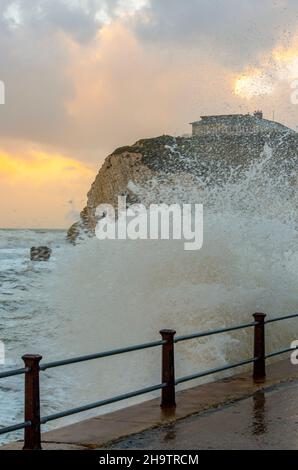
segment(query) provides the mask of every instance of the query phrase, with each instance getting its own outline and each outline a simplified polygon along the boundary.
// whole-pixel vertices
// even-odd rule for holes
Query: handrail
[[[43,417],[42,417],[40,421],[42,425],[49,421],[75,414],[92,409],[127,399],[144,394],[164,388],[168,384],[164,383],[165,384],[160,384],[153,386],[148,387],[132,392],[124,394],[119,395],[112,398],[99,401],[93,403],[70,409],[66,411],[57,413]]]
[[[149,348],[159,346],[165,344],[165,341],[160,340],[116,349],[87,355],[79,356],[63,360],[49,362],[40,365],[40,370],[44,371],[44,370],[65,365],[73,364],[110,356]],[[259,322],[251,322],[238,325],[210,330],[184,335],[176,336],[174,340],[175,343],[198,338],[209,336],[217,334],[256,326]],[[25,374],[28,370],[28,368],[22,368],[6,371],[0,374],[0,379],[16,375]],[[298,317],[298,313],[285,316],[275,317],[264,321],[265,324]]]
[[[293,318],[298,317],[298,313],[294,314],[292,314],[284,316],[276,317],[271,318],[267,320],[265,320],[265,323],[270,323],[283,320],[289,319]]]
[[[75,364],[73,363],[83,362],[100,358],[108,357],[134,351],[142,350],[163,345],[165,342],[161,340],[159,341],[150,342],[126,347],[88,355],[75,357],[63,360],[50,362],[40,365],[40,370],[45,370],[50,368],[59,367],[64,365]]]
[[[176,343],[187,340],[199,338],[208,336],[221,333],[243,329],[251,327],[256,326],[258,322],[251,322],[245,324],[222,328],[219,329],[209,330],[202,332],[179,336],[175,338],[174,342]]]
[[[177,385],[181,383],[199,378],[203,377],[219,372],[248,364],[256,361],[258,358],[254,357],[249,359],[237,362],[238,363],[231,364],[217,368],[211,369],[208,370],[203,372],[182,377],[176,380],[175,383]]]
[[[265,320],[266,315],[262,313],[255,313],[253,322],[183,335],[175,337],[175,330],[160,330],[162,339],[158,341],[153,341],[111,350],[49,362],[40,364],[42,357],[38,355],[28,355],[22,356],[26,367],[0,372],[0,379],[25,374],[25,417],[24,422],[0,428],[0,435],[18,430],[24,429],[24,449],[41,449],[41,425],[53,420],[124,400],[161,389],[161,408],[174,408],[175,404],[175,386],[182,383],[241,366],[253,363],[253,378],[259,380],[265,380],[265,360],[297,349],[298,347],[291,347],[265,354],[265,324],[298,317],[298,313],[272,318]],[[63,411],[40,417],[39,380],[40,372],[48,369],[81,362],[152,348],[162,346],[162,379],[160,384],[147,387]],[[254,353],[252,358],[242,360],[238,362],[192,374],[175,379],[174,366],[174,345],[179,342],[206,337],[217,334],[250,328],[254,326]]]
[[[265,358],[268,358],[283,354],[294,350],[298,349],[298,346],[294,347],[292,347],[280,350],[270,353],[266,355],[265,354]]]
[[[18,430],[24,429],[27,427],[31,426],[31,421],[25,421],[27,422],[19,423],[14,425],[3,427],[0,428],[0,435],[3,434],[4,434]]]
[[[29,369],[25,367],[26,368],[15,369],[6,371],[2,373],[0,373],[0,379],[3,378],[5,378],[13,376],[20,375],[24,374],[29,371]]]

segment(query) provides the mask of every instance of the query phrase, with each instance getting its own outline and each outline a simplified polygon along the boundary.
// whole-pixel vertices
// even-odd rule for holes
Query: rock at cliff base
[[[45,246],[41,246],[37,247],[31,247],[30,254],[30,259],[33,261],[46,261],[50,258],[52,251],[49,247]]]

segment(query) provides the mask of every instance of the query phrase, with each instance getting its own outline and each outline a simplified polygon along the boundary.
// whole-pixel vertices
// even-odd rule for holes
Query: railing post
[[[25,421],[30,421],[32,424],[24,429],[24,443],[23,450],[41,450],[41,441],[40,418],[40,402],[39,363],[42,358],[40,355],[32,355],[26,354],[22,358],[28,371],[25,374]]]
[[[160,331],[162,338],[166,342],[162,347],[162,383],[168,384],[162,389],[161,398],[161,408],[172,408],[176,406],[175,399],[175,378],[174,355],[174,336],[176,332],[175,330],[164,329]]]
[[[257,323],[254,328],[254,357],[259,358],[254,362],[253,371],[253,378],[257,380],[261,380],[265,378],[266,374],[265,369],[265,325],[264,321],[265,321],[266,314],[262,313],[254,313],[253,315],[254,319]]]

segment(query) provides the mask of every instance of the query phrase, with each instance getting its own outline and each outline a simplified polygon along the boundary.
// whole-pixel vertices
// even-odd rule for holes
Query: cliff
[[[110,203],[116,206],[118,194],[126,195],[129,203],[140,201],[140,197],[131,189],[131,182],[141,186],[156,178],[167,180],[168,185],[175,185],[175,177],[182,174],[198,182],[203,179],[210,184],[214,182],[224,182],[227,177],[231,178],[231,173],[236,177],[248,167],[252,161],[260,158],[266,144],[272,149],[272,163],[270,171],[278,175],[281,168],[286,169],[289,177],[293,178],[293,169],[296,173],[298,155],[298,133],[286,128],[282,130],[273,130],[267,133],[244,136],[234,135],[208,135],[197,137],[172,137],[166,135],[154,138],[139,140],[134,145],[119,148],[106,158],[93,183],[87,196],[87,204],[80,214],[80,220],[71,226],[68,232],[68,239],[73,242],[83,232],[92,234],[96,225],[95,210],[100,203]],[[153,191],[150,202],[158,202],[158,191],[155,198]]]

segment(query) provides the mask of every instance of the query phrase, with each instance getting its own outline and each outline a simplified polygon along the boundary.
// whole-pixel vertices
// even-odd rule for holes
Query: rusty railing
[[[172,408],[176,407],[175,396],[176,386],[182,383],[234,368],[253,363],[253,379],[259,381],[264,380],[266,375],[266,359],[297,349],[292,347],[265,354],[265,324],[298,317],[298,313],[265,320],[266,315],[262,313],[254,313],[252,322],[239,325],[204,331],[175,337],[176,331],[169,329],[160,330],[161,340],[136,345],[103,352],[45,363],[40,363],[42,356],[38,355],[27,354],[22,357],[25,367],[0,373],[0,379],[21,375],[25,375],[24,414],[24,421],[13,425],[0,428],[0,435],[23,429],[24,433],[24,450],[36,450],[41,449],[41,426],[50,421],[124,400],[161,389],[161,408]],[[48,369],[136,351],[152,348],[162,346],[162,364],[161,383],[124,394],[42,417],[40,413],[40,373]],[[254,336],[253,357],[234,363],[185,376],[175,379],[174,345],[179,342],[201,338],[209,336],[254,327]]]

